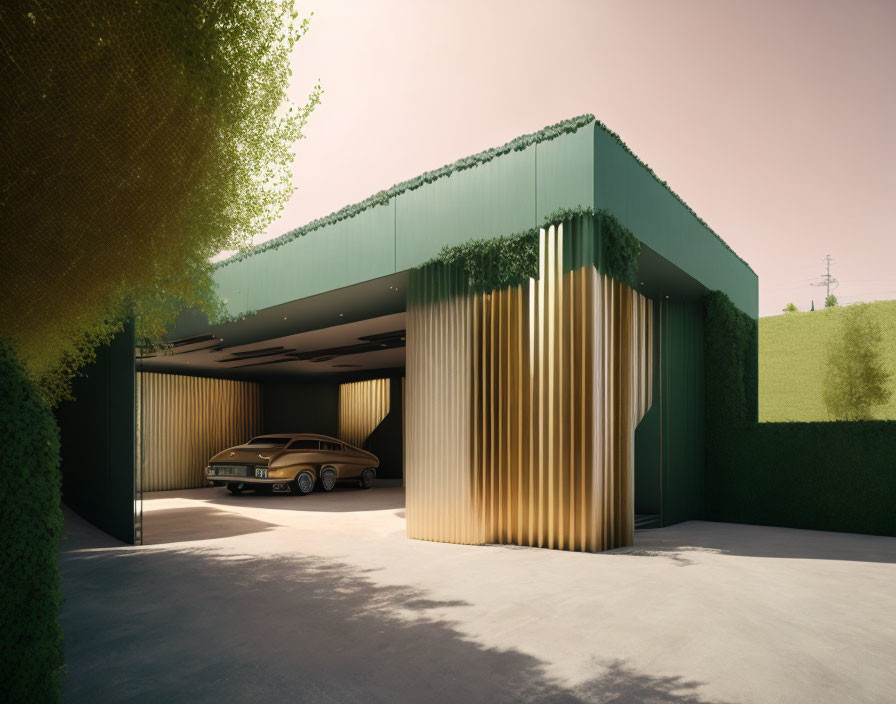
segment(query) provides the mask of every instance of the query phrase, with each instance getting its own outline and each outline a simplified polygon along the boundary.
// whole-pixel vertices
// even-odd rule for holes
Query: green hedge
[[[725,294],[719,291],[712,291],[704,296],[704,357],[707,431],[724,430],[735,424],[739,425],[758,419],[758,322],[735,306]]]
[[[861,422],[751,423],[717,437],[718,445],[706,474],[707,519],[721,521],[896,536],[896,421],[866,421]]]
[[[59,440],[58,429],[52,414],[8,346],[0,344],[0,437],[3,449],[3,479],[0,491],[0,546],[3,590],[0,599],[0,627],[3,631],[0,652],[0,694],[4,702],[51,702],[60,700],[63,661],[62,634],[58,622],[60,603],[60,582],[56,559],[62,524],[60,504]]]
[[[725,295],[716,291],[706,295],[704,329],[706,474],[705,479],[706,517],[711,520],[896,536],[896,421],[788,423],[757,423],[758,363],[757,322],[737,309]]]

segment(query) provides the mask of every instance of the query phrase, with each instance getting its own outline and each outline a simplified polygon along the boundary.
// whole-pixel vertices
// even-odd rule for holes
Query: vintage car
[[[210,459],[206,471],[206,477],[215,486],[226,486],[231,493],[238,494],[247,489],[268,490],[279,493],[309,494],[317,484],[323,491],[331,491],[339,481],[353,481],[366,490],[373,487],[379,463],[378,458],[371,453],[329,436],[314,434],[285,434],[260,435],[241,445],[224,450]]]

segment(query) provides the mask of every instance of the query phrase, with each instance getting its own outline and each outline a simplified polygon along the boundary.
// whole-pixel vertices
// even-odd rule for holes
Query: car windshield
[[[315,439],[299,438],[301,439],[296,439],[290,447],[290,449],[303,449],[316,450],[320,448],[320,441]]]
[[[252,446],[259,445],[281,447],[285,447],[290,440],[290,438],[282,437],[258,437],[250,440],[247,444]]]

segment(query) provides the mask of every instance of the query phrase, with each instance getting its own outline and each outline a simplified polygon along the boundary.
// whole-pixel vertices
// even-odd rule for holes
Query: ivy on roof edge
[[[513,151],[522,151],[538,143],[552,140],[564,134],[573,133],[582,127],[595,122],[595,117],[589,113],[548,126],[537,132],[518,137],[499,147],[491,148],[473,155],[465,157],[432,171],[427,172],[377,193],[358,203],[347,206],[328,215],[310,222],[285,234],[217,263],[214,267],[219,268],[253,255],[281,246],[321,228],[355,216],[366,210],[379,205],[386,205],[393,198],[405,192],[414,190],[457,172],[473,168]]]
[[[594,265],[601,272],[629,286],[634,285],[641,242],[608,211],[579,206],[556,210],[545,217],[541,225],[518,233],[488,238],[471,239],[461,244],[443,247],[437,255],[413,270],[411,289],[415,297],[422,300],[449,295],[452,289],[443,281],[432,291],[424,284],[426,272],[436,272],[446,267],[456,273],[455,285],[471,293],[487,293],[518,285],[529,279],[538,277],[539,230],[565,223],[569,228],[564,267],[575,268],[586,265]]]

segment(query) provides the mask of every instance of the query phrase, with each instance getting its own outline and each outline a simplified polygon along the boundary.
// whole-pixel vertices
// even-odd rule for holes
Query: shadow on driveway
[[[465,601],[436,602],[410,587],[376,587],[360,570],[315,558],[291,557],[267,559],[225,556],[210,549],[175,550],[122,548],[63,552],[59,558],[66,600],[61,619],[65,634],[66,661],[65,700],[69,702],[427,702],[618,702],[701,704],[698,682],[659,677],[632,670],[622,662],[596,664],[594,678],[571,690],[550,679],[540,660],[514,650],[486,649],[464,638],[448,620],[435,617],[431,610],[464,609]]]
[[[185,508],[163,509],[144,513],[143,530],[143,545],[156,545],[168,543],[225,538],[267,531],[276,528],[274,524],[244,516],[236,513],[202,505]]]

